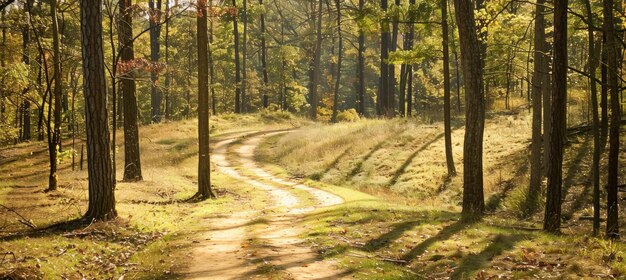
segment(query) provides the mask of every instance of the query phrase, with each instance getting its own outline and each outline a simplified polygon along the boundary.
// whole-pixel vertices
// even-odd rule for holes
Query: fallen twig
[[[19,217],[18,222],[19,222],[25,225],[34,230],[37,228],[36,225],[19,213],[13,209],[10,208],[4,205],[0,204],[0,206],[8,211],[13,213]]]
[[[398,264],[405,264],[409,262],[406,260],[388,257],[378,255],[374,257],[377,258],[375,259],[382,261],[390,262]],[[351,253],[347,255],[354,257],[371,259],[373,257],[371,256],[358,254],[354,253]]]
[[[0,265],[3,265],[4,264],[6,259],[9,255],[13,257],[13,261],[16,262],[17,262],[17,259],[14,253],[10,251],[8,252],[1,253],[3,254],[2,260],[1,258],[0,263]]]

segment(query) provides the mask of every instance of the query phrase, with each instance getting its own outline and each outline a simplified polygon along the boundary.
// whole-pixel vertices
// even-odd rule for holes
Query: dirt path
[[[229,139],[218,142],[214,147],[212,159],[222,173],[242,181],[268,193],[272,203],[271,208],[258,211],[234,212],[218,218],[211,218],[206,221],[208,230],[194,247],[186,279],[263,279],[268,277],[264,272],[271,271],[274,278],[287,279],[337,279],[350,278],[348,272],[337,269],[334,262],[320,260],[316,252],[306,245],[299,237],[305,230],[298,222],[305,214],[318,208],[343,203],[342,198],[330,193],[276,177],[263,170],[254,160],[254,151],[263,139],[276,133],[269,133],[259,135],[251,134],[237,149],[235,156],[245,170],[250,171],[243,175],[227,159],[228,148],[240,138]],[[307,192],[318,201],[313,207],[301,208],[299,199],[288,190],[297,189]]]

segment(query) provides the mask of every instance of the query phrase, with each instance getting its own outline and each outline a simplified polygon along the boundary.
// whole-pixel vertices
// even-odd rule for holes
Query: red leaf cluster
[[[117,66],[117,70],[120,75],[123,75],[133,71],[140,71],[142,70],[151,73],[159,73],[163,71],[166,67],[166,63],[157,62],[153,62],[146,59],[141,58],[137,58],[129,61],[120,61]]]

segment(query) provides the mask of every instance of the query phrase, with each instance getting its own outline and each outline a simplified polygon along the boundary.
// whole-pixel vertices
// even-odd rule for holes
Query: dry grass
[[[578,217],[591,214],[591,187],[589,182],[592,141],[588,134],[572,135],[565,149],[564,170],[563,236],[546,235],[539,231],[543,217],[539,208],[531,218],[519,219],[525,206],[529,171],[530,119],[526,111],[519,114],[492,114],[486,123],[484,147],[484,170],[487,210],[492,213],[480,222],[472,224],[460,223],[458,214],[462,193],[462,142],[464,130],[459,120],[453,123],[453,146],[458,176],[447,180],[441,123],[420,123],[414,120],[365,120],[353,123],[307,127],[282,136],[273,137],[263,144],[257,158],[278,175],[308,178],[310,183],[343,194],[350,203],[311,216],[308,222],[315,230],[308,238],[325,256],[338,258],[361,279],[413,279],[423,277],[430,279],[451,277],[455,279],[500,277],[507,279],[538,277],[558,277],[562,279],[581,279],[603,277],[626,277],[626,265],[623,261],[626,245],[622,242],[609,242],[591,237],[591,223]],[[380,197],[382,201],[361,198],[356,194],[338,186],[352,188]],[[626,155],[620,155],[621,167],[626,163]],[[626,212],[621,210],[621,225],[625,222]],[[621,178],[626,174],[626,169],[621,168]]]
[[[291,174],[312,178],[337,185],[347,185],[379,195],[392,193],[420,200],[426,198],[434,205],[440,204],[441,200],[448,201],[450,196],[454,197],[459,195],[461,181],[457,177],[449,180],[445,161],[443,129],[442,123],[428,124],[420,124],[412,120],[396,120],[391,121],[379,120],[368,120],[348,124],[322,125],[297,131],[281,137],[275,137],[266,143],[260,151],[259,159],[268,162],[275,162],[287,168]],[[488,193],[500,190],[503,182],[518,176],[502,170],[512,161],[524,161],[529,143],[525,134],[529,126],[528,117],[504,116],[487,122],[485,136],[485,186]],[[462,175],[462,147],[463,135],[462,122],[457,120],[453,124],[453,152],[457,171]]]

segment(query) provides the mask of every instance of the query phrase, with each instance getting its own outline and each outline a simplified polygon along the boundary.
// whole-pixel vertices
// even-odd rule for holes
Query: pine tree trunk
[[[24,141],[29,141],[31,138],[30,106],[30,101],[25,98],[21,105],[22,107],[22,134],[21,139]],[[22,28],[23,50],[22,60],[27,67],[30,67],[30,58],[28,49],[30,41],[29,25],[25,24]],[[29,88],[27,86],[23,91],[24,97],[28,92]],[[0,114],[0,121],[2,121],[2,118]]]
[[[233,15],[233,32],[234,38],[235,72],[235,113],[240,113],[242,112],[241,108],[242,102],[241,98],[242,92],[241,78],[240,59],[239,40],[238,21],[237,23],[238,11],[237,14]],[[232,2],[234,10],[237,10],[236,0],[233,0]]]
[[[473,7],[471,1],[454,0],[455,9],[460,39],[461,56],[465,81],[466,113],[466,118],[464,146],[464,171],[463,204],[462,215],[464,219],[473,219],[482,215],[484,211],[483,174],[483,162],[482,162],[485,109],[483,89],[483,67],[481,47],[478,37]]]
[[[313,70],[313,79],[311,87],[311,93],[310,100],[311,104],[310,113],[310,117],[313,121],[317,119],[318,95],[318,87],[320,83],[321,77],[321,63],[322,41],[322,13],[323,1],[319,0],[317,11],[316,32],[316,41],[314,63]]]
[[[389,90],[387,94],[388,99],[387,104],[388,108],[386,114],[385,114],[388,118],[395,117],[396,113],[395,111],[396,103],[395,96],[396,98],[396,83],[397,85],[396,76],[396,66],[393,64],[389,64]],[[396,52],[397,48],[398,35],[399,31],[399,20],[398,15],[394,15],[392,21],[392,28],[391,41],[389,47],[389,52]],[[400,6],[400,0],[395,0],[395,6],[398,7]]]
[[[248,112],[249,100],[247,89],[247,34],[248,30],[247,23],[248,22],[247,15],[247,0],[243,0],[242,18],[243,26],[242,50],[242,66],[241,95],[241,103],[242,101],[241,110],[244,114]]]
[[[390,80],[390,75],[389,71],[390,67],[387,60],[389,53],[389,44],[390,40],[389,25],[390,24],[386,16],[382,21],[381,25],[381,64],[380,69],[379,92],[377,99],[377,112],[379,116],[385,116],[389,110],[388,102],[389,98],[390,86],[389,84]],[[388,9],[388,0],[381,0],[381,9],[386,13]]]
[[[553,81],[552,88],[552,114],[551,118],[552,124],[551,132],[549,136],[550,154],[550,162],[547,175],[548,179],[544,223],[543,227],[545,231],[552,233],[559,233],[561,222],[562,186],[563,140],[563,136],[565,133],[563,124],[566,117],[567,83],[567,61],[568,57],[567,46],[567,14],[568,0],[555,1],[554,12],[554,52],[552,77]]]
[[[105,64],[104,60],[102,36],[102,0],[80,0],[80,6],[82,45],[83,75],[84,79],[83,92],[85,97],[87,138],[88,174],[89,182],[88,190],[89,196],[88,210],[85,215],[86,221],[101,220],[109,220],[118,216],[115,208],[114,185],[112,178],[112,169],[110,147],[110,139],[106,103],[106,81],[104,71]]]
[[[601,150],[605,149],[608,139],[608,129],[609,125],[608,108],[608,87],[607,52],[607,46],[606,37],[607,36],[603,35],[602,53],[601,61],[601,98],[600,102],[601,114],[601,123],[600,127],[601,129],[600,133],[601,137]]]
[[[209,135],[209,97],[208,80],[209,76],[208,69],[208,45],[207,24],[208,18],[206,6],[206,0],[198,0],[197,34],[198,58],[198,122],[199,144],[198,181],[198,190],[196,197],[201,199],[216,198],[211,188],[210,177]]]
[[[358,44],[358,55],[357,78],[357,85],[358,107],[358,112],[361,116],[365,116],[365,79],[364,75],[365,67],[365,58],[364,54],[365,50],[365,39],[364,30],[359,29]],[[359,10],[361,14],[364,10],[364,4],[365,0],[359,0]]]
[[[125,73],[121,73],[120,88],[123,95],[124,104],[122,107],[124,116],[123,120],[124,130],[124,152],[125,156],[124,173],[124,181],[130,182],[142,180],[142,175],[139,144],[139,136],[137,122],[137,109],[136,86],[132,70]],[[132,28],[132,0],[119,0],[119,7],[121,17],[119,21],[118,32],[119,41],[123,48],[120,51],[120,60],[121,64],[130,63],[134,60],[134,50]]]
[[[216,79],[214,68],[213,51],[213,22],[211,19],[209,22],[209,34],[208,41],[209,39],[208,54],[208,59],[210,76],[209,85],[211,97],[211,109],[213,115],[217,115],[217,98],[215,92],[214,86]],[[209,0],[209,8],[213,8],[213,0]]]
[[[341,78],[341,72],[343,56],[343,41],[341,25],[341,9],[340,0],[335,0],[335,5],[337,12],[337,24],[338,46],[338,50],[337,57],[338,55],[337,66],[337,72],[334,91],[333,106],[333,112],[331,122],[336,123],[337,122],[338,108],[339,97],[339,93]]]
[[[451,95],[449,57],[449,50],[448,39],[449,41],[447,14],[447,0],[441,0],[442,24],[442,39],[443,61],[443,70],[444,92],[444,122],[445,144],[445,148],[446,160],[448,172],[448,176],[452,176],[456,175],[456,168],[455,168],[452,150],[451,125]]]
[[[598,63],[596,53],[594,34],[593,26],[594,22],[593,13],[591,6],[590,0],[585,1],[586,12],[588,23],[588,56],[590,91],[591,106],[593,122],[592,124],[593,136],[594,140],[593,147],[592,176],[593,190],[593,208],[594,212],[593,217],[593,231],[594,235],[598,235],[600,228],[600,170],[599,166],[600,154],[600,142],[599,119],[598,104],[596,80],[596,70]]]
[[[51,0],[50,3],[51,8],[52,24],[53,55],[54,81],[54,131],[52,136],[52,140],[49,144],[50,160],[50,166],[49,185],[48,190],[56,190],[58,181],[57,168],[57,153],[60,148],[61,136],[62,90],[62,76],[59,37],[59,32],[57,16],[57,0]]]
[[[542,166],[541,157],[542,145],[542,134],[541,130],[542,124],[542,89],[546,86],[548,81],[544,78],[548,74],[544,66],[547,64],[545,52],[546,41],[545,38],[545,20],[544,15],[545,9],[544,4],[544,0],[536,0],[534,42],[535,50],[533,54],[532,99],[532,123],[531,158],[531,171],[527,201],[527,206],[531,207],[525,210],[527,215],[535,209],[531,209],[536,203],[541,190]]]
[[[406,70],[407,82],[406,99],[405,97],[406,103],[406,116],[410,117],[412,115],[413,105],[413,68],[414,68],[413,64],[408,64]],[[414,45],[415,31],[414,25],[411,24],[408,31],[407,36],[407,49],[412,50]],[[409,7],[415,7],[416,1],[414,0],[409,0]],[[412,16],[409,20],[415,20]]]
[[[606,37],[607,75],[608,89],[608,94],[610,98],[610,108],[609,147],[607,189],[607,212],[606,235],[610,238],[619,238],[618,209],[618,188],[619,164],[619,139],[621,116],[621,110],[620,106],[618,77],[619,73],[617,35],[615,29],[614,10],[614,0],[603,0],[604,30]]]
[[[171,78],[171,71],[169,63],[169,26],[173,18],[170,18],[170,8],[169,1],[165,1],[165,16],[166,20],[165,25],[165,38],[164,42],[165,46],[165,64],[167,68],[165,80],[165,104],[164,108],[165,112],[165,119],[168,120],[171,118],[171,98],[170,94]]]
[[[269,104],[268,89],[269,91],[268,84],[269,84],[267,66],[267,60],[266,37],[265,16],[265,12],[260,13],[261,42],[261,58],[263,81],[263,92],[262,94],[263,108],[268,108]],[[260,7],[264,7],[263,0],[259,0]]]
[[[159,40],[161,32],[161,27],[159,23],[161,19],[161,0],[157,0],[156,5],[155,4],[155,0],[149,0],[150,30],[150,44],[151,62],[155,65],[159,63],[160,55],[160,45]],[[161,120],[161,106],[162,100],[161,93],[157,85],[158,84],[159,74],[157,69],[152,69],[150,76],[151,84],[151,121],[158,124]]]

